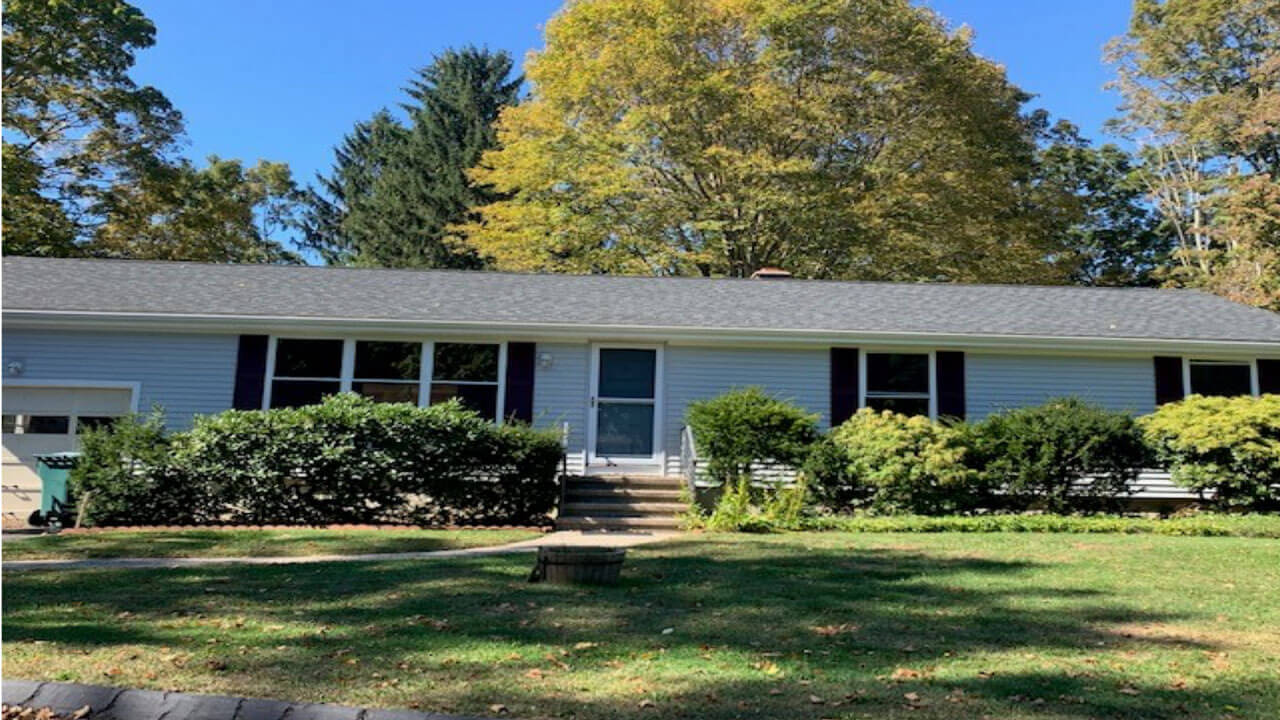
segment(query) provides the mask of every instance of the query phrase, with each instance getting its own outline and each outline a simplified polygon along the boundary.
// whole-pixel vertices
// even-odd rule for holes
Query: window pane
[[[596,453],[603,456],[651,456],[653,451],[653,428],[654,406],[649,404],[611,403],[601,401],[598,407],[597,426]]]
[[[110,416],[78,416],[76,420],[77,434],[83,433],[87,430],[102,428],[107,427],[114,423],[119,418]]]
[[[601,349],[600,353],[599,384],[599,396],[613,398],[654,398],[656,350],[618,349]]]
[[[314,340],[280,339],[277,343],[274,374],[278,377],[298,377],[337,378],[341,373],[343,340]]]
[[[437,343],[434,347],[434,356],[432,372],[433,379],[439,380],[496,382],[498,378],[498,346],[490,344]]]
[[[929,400],[924,398],[900,398],[870,397],[865,400],[868,407],[878,411],[888,410],[909,416],[920,415],[927,416],[929,411]]]
[[[325,396],[339,393],[340,386],[338,381],[312,381],[280,380],[276,379],[272,383],[270,407],[274,408],[287,407],[298,407],[320,403]]]
[[[928,365],[928,354],[868,353],[866,363],[867,392],[894,392],[925,393],[929,392]]]
[[[1248,364],[1225,364],[1197,363],[1193,361],[1190,365],[1191,393],[1209,396],[1227,396],[1248,395],[1252,394],[1251,369]]]
[[[355,378],[418,380],[423,346],[419,343],[397,342],[362,342],[356,342],[354,374]]]
[[[25,425],[25,434],[68,434],[70,429],[70,416],[28,416]]]
[[[2,428],[0,431],[7,434],[12,434],[16,432],[17,422],[17,415],[5,414],[2,417]]]
[[[399,403],[411,403],[417,405],[419,383],[396,383],[374,382],[361,382],[357,381],[352,383],[352,390],[356,393],[370,398],[378,402]]]
[[[430,401],[432,405],[448,401],[452,398],[458,398],[464,406],[477,412],[486,419],[497,419],[497,393],[498,389],[496,385],[462,385],[447,383],[433,383],[431,387]]]

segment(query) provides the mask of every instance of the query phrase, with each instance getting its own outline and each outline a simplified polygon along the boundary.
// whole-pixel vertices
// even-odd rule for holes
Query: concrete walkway
[[[384,710],[325,704],[297,703],[251,698],[140,690],[68,683],[3,680],[3,705],[40,709],[48,707],[61,717],[69,717],[86,705],[91,709],[85,720],[434,720],[482,720],[477,718],[402,710]]]
[[[681,534],[673,531],[631,532],[580,531],[557,531],[535,538],[504,545],[450,550],[340,555],[319,555],[288,557],[211,557],[189,558],[117,558],[3,561],[3,571],[172,568],[230,565],[274,565],[426,559],[440,559],[531,552],[542,546],[586,546],[631,547],[666,540]]]

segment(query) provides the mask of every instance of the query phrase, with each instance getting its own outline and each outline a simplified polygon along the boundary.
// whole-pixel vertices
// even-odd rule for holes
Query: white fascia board
[[[367,337],[437,337],[500,336],[510,341],[579,342],[603,339],[643,341],[685,345],[778,346],[801,347],[872,344],[880,346],[948,348],[970,350],[1106,354],[1213,353],[1222,356],[1280,356],[1280,338],[1273,342],[1222,340],[901,332],[840,331],[820,329],[773,329],[703,328],[668,326],[571,325],[544,323],[436,322],[364,318],[346,318],[136,313],[79,311],[4,310],[4,326],[14,328],[81,329],[150,332],[246,333],[291,335],[324,334]]]

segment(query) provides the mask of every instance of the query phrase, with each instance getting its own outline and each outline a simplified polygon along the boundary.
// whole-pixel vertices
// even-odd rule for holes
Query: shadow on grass
[[[289,556],[327,554],[355,554],[434,551],[508,542],[537,536],[535,531],[477,530],[467,531],[440,530],[326,530],[306,528],[288,529],[187,529],[171,531],[115,530],[78,534],[68,533],[36,537],[5,545],[4,560],[30,560],[52,558],[90,559],[141,557]]]
[[[1135,609],[1134,603],[1087,588],[1044,584],[1051,566],[1022,561],[948,556],[902,550],[818,548],[764,541],[725,543],[675,543],[634,552],[618,587],[589,589],[525,583],[531,557],[520,555],[443,561],[10,575],[5,581],[5,643],[39,640],[86,650],[123,645],[187,649],[191,666],[215,666],[200,682],[248,693],[304,700],[320,699],[480,713],[496,702],[528,717],[697,717],[701,718],[911,716],[1161,717],[1246,703],[1235,690],[1159,688],[1151,676],[1088,666],[1088,658],[1098,652],[1208,652],[1213,646],[1177,637],[1133,639],[1107,626],[1176,622],[1187,618]],[[1263,702],[1280,694],[1280,679],[1250,681]],[[980,657],[1022,657],[984,668]]]

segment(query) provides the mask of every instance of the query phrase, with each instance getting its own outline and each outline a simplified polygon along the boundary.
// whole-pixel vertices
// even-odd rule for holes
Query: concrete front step
[[[687,505],[677,502],[637,502],[629,501],[624,498],[611,501],[601,498],[596,498],[589,502],[573,501],[566,502],[562,511],[563,516],[602,515],[630,515],[634,516],[647,515],[674,515],[686,509]]]
[[[674,530],[680,528],[679,520],[674,516],[653,516],[625,517],[593,515],[589,516],[582,515],[578,516],[562,516],[556,520],[556,530]]]
[[[680,478],[671,476],[649,475],[595,475],[582,477],[572,477],[567,480],[569,487],[582,486],[597,487],[601,486],[616,487],[642,487],[679,489],[683,484]]]
[[[569,501],[583,500],[588,501],[594,498],[622,498],[653,502],[679,502],[681,498],[681,491],[655,488],[631,487],[581,487],[570,485],[565,492]]]

